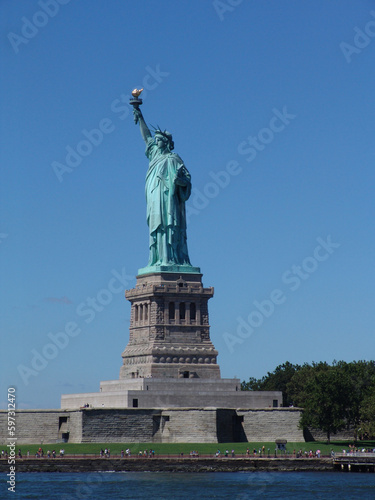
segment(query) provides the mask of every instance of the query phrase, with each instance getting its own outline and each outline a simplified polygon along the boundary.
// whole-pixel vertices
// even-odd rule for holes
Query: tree
[[[357,430],[359,430],[361,436],[365,438],[370,439],[375,437],[375,382],[374,380],[372,386],[363,400],[362,405],[360,411],[361,423],[361,427]]]
[[[354,438],[357,439],[358,432],[361,428],[363,419],[362,412],[363,405],[366,404],[369,408],[370,400],[370,395],[375,384],[375,361],[360,361],[348,363],[341,361],[336,364],[343,377],[349,377],[349,388],[347,396],[347,402],[346,417],[348,425],[354,429]]]
[[[283,406],[290,406],[293,402],[288,393],[287,386],[294,375],[301,367],[298,365],[294,365],[288,361],[277,366],[273,373],[269,372],[261,379],[250,378],[248,382],[242,382],[241,386],[241,390],[273,391],[282,391],[283,395]]]
[[[315,366],[318,366],[318,365],[313,364],[313,366],[305,363],[298,369],[288,383],[286,389],[289,397],[293,403],[294,406],[300,407],[304,407],[309,396],[309,394],[307,391],[307,382],[310,380],[314,373]],[[319,367],[329,366],[325,363],[320,363]]]
[[[306,397],[303,406],[304,409],[301,416],[300,425],[303,428],[310,426],[321,430],[325,432],[327,436],[327,441],[330,442],[331,434],[343,429],[347,424],[346,420],[347,398],[349,388],[348,377],[342,377],[341,371],[335,366],[330,366],[323,363],[314,366],[306,383],[305,391]]]
[[[262,390],[261,387],[261,379],[257,379],[253,377],[250,377],[248,382],[243,381],[242,383],[241,381],[241,390],[244,391],[258,391]]]
[[[268,372],[262,379],[250,378],[248,382],[243,382],[241,386],[242,390],[279,390],[283,392],[283,406],[293,405],[303,408],[300,423],[301,428],[311,427],[326,432],[328,443],[332,434],[345,428],[353,428],[355,440],[358,434],[367,437],[375,436],[375,361],[354,361],[349,363],[342,361],[334,361],[331,366],[325,362],[300,365],[294,365],[288,362],[278,366],[272,373]]]

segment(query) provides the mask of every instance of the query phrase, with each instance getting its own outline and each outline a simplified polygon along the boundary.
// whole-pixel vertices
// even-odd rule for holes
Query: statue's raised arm
[[[141,134],[146,144],[151,137],[152,139],[152,134],[147,126],[141,111],[139,107],[143,102],[141,98],[139,97],[144,88],[140,89],[135,88],[132,92],[132,98],[130,99],[130,103],[133,107],[133,113],[135,124],[140,123],[140,128]]]
[[[147,145],[148,139],[152,137],[152,135],[145,121],[141,111],[139,108],[135,107],[133,109],[134,120],[136,124],[139,123],[140,125],[140,129],[142,137],[146,143]]]

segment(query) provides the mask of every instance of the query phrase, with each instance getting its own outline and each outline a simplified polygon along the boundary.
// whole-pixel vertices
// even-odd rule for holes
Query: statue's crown
[[[161,135],[167,139],[169,143],[169,149],[172,150],[174,149],[174,143],[172,138],[172,134],[168,131],[166,130],[162,131],[159,126],[156,127],[152,126],[154,132],[154,136],[156,134]]]

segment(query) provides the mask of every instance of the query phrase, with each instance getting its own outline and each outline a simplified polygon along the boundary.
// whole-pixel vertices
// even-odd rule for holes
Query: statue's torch
[[[139,110],[139,106],[143,103],[142,99],[139,98],[140,95],[144,89],[137,89],[135,88],[132,92],[133,99],[132,97],[129,102],[134,108],[135,109]],[[138,121],[138,117],[136,114],[135,116],[135,121],[136,125]]]

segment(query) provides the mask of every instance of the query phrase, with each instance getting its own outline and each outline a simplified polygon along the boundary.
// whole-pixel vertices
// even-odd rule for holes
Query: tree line
[[[277,366],[273,373],[269,372],[259,380],[252,377],[247,381],[242,381],[241,390],[268,391],[282,391],[284,407],[294,406],[303,408],[299,424],[301,429],[312,428],[318,429],[326,433],[328,442],[332,434],[344,429],[353,429],[353,439],[368,439],[375,438],[375,361],[355,361],[351,362],[335,361],[330,365],[325,362],[299,365],[287,362]]]

